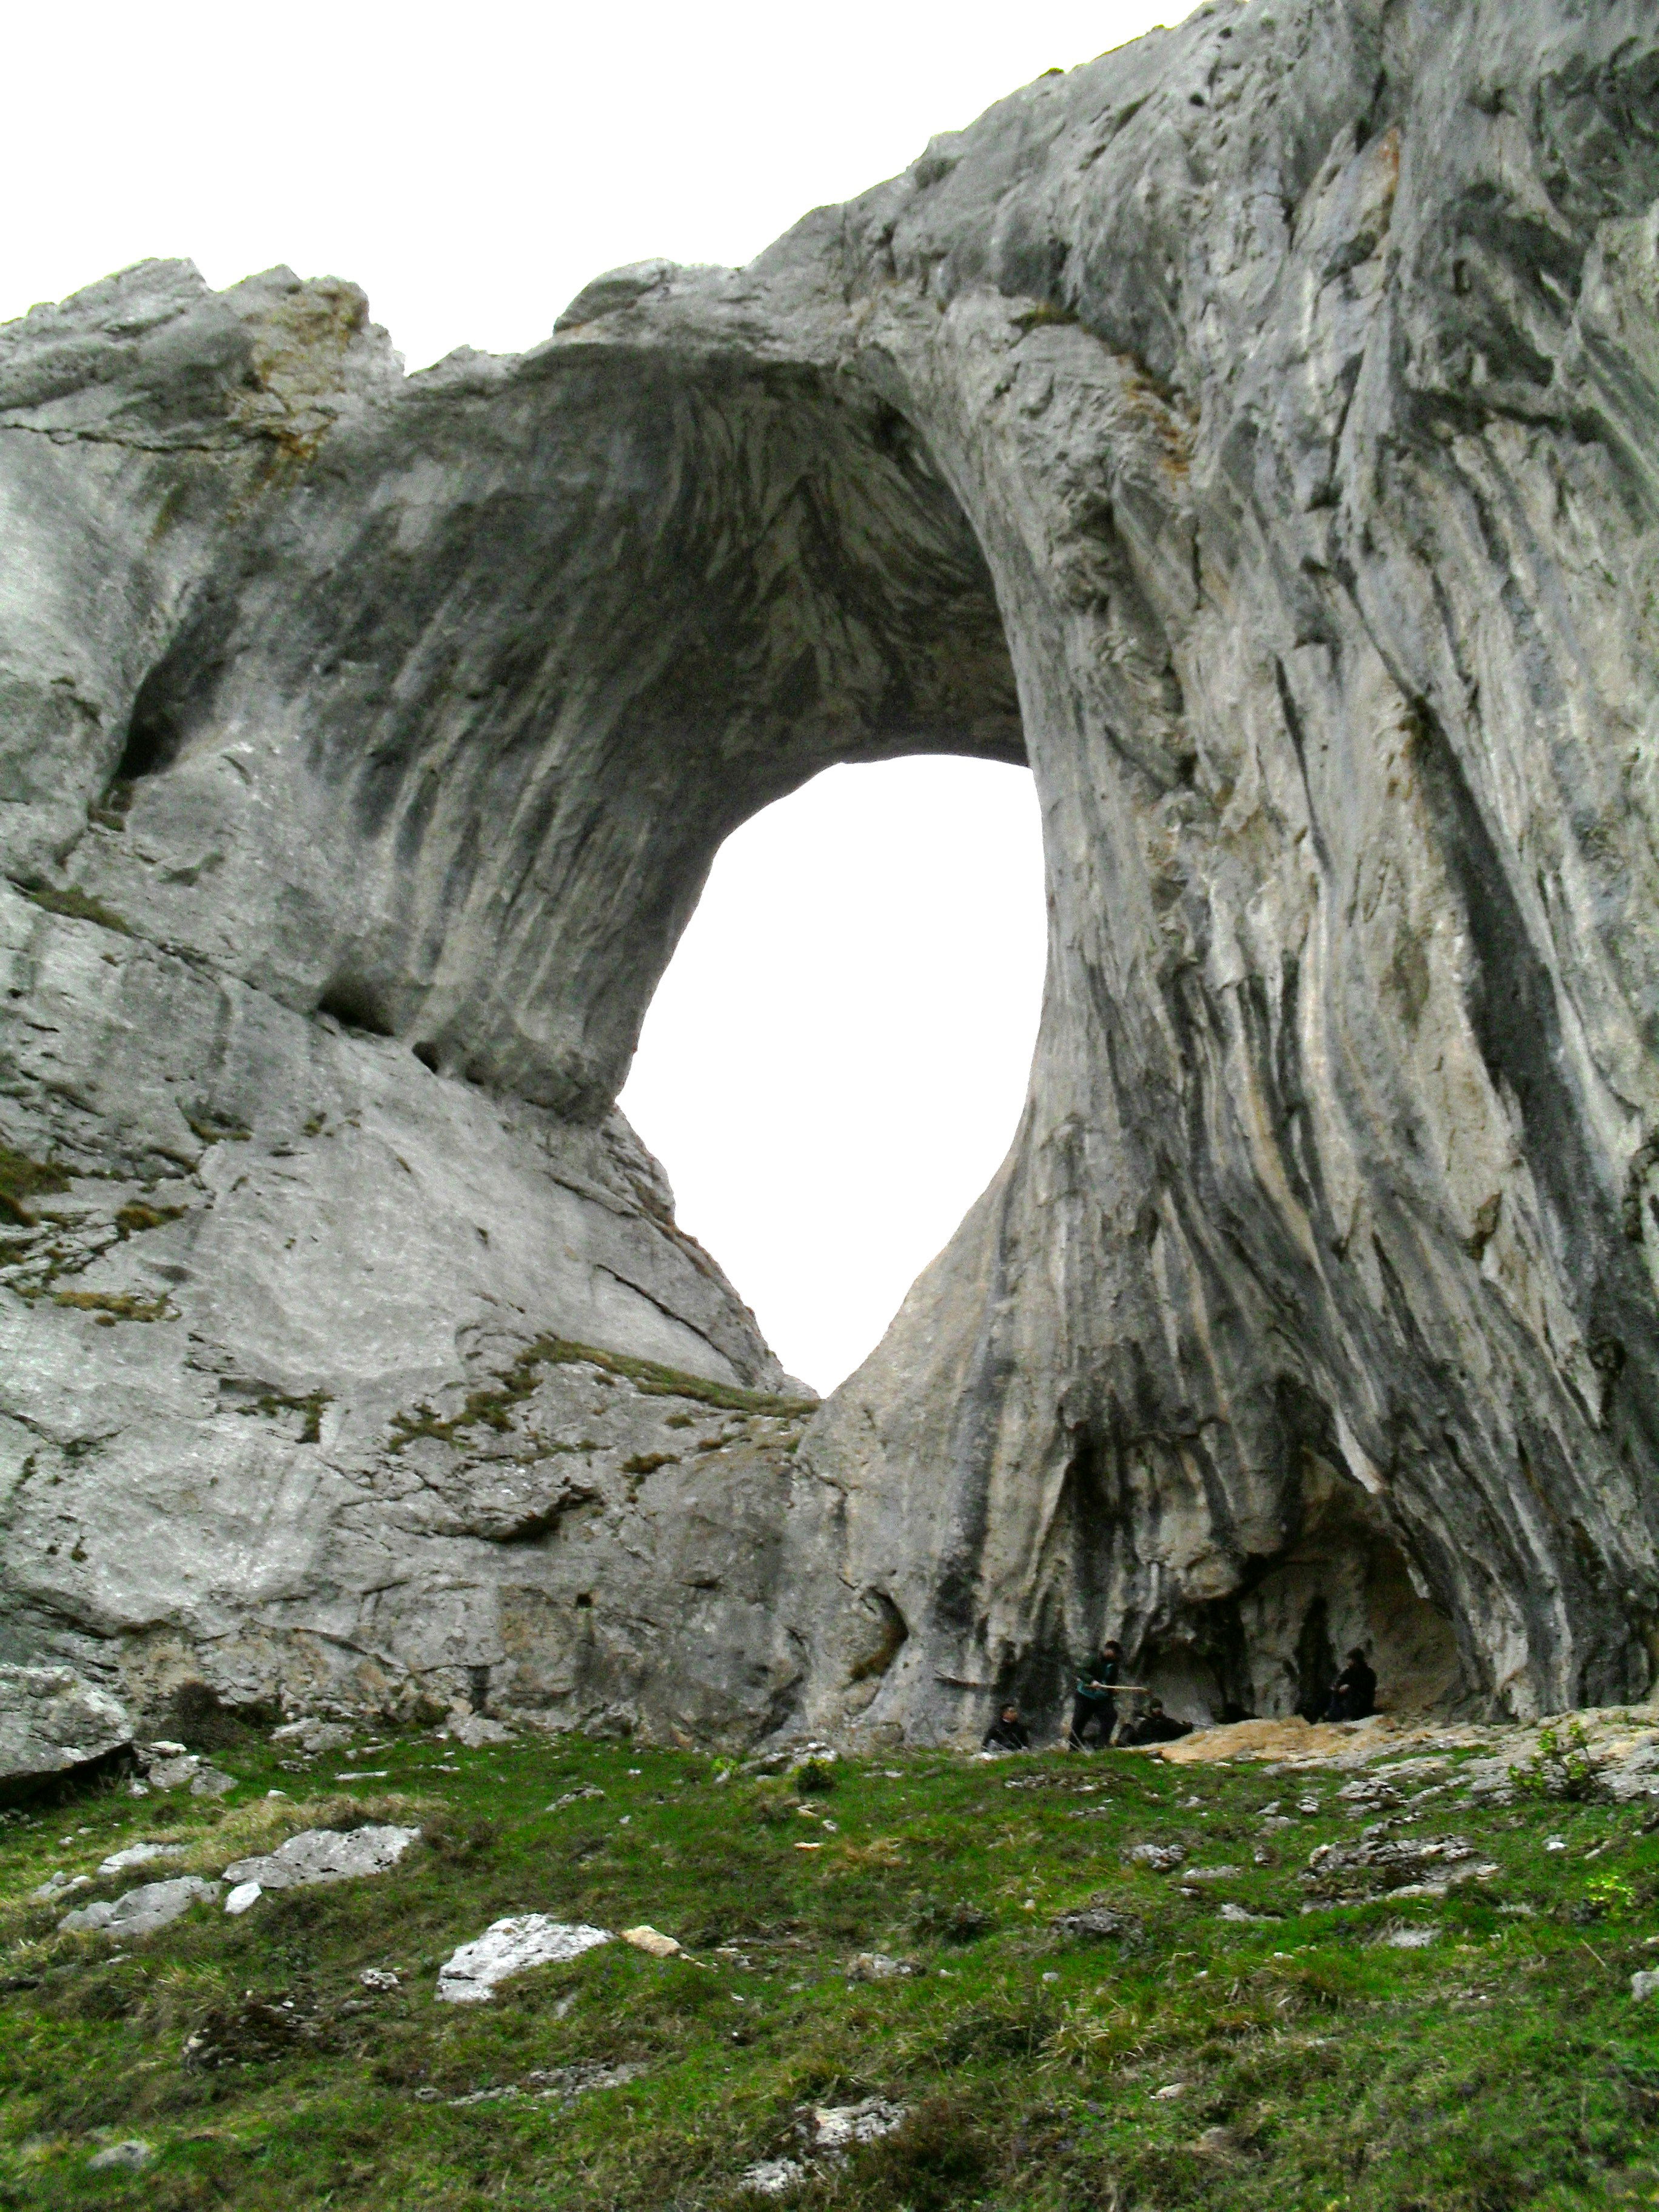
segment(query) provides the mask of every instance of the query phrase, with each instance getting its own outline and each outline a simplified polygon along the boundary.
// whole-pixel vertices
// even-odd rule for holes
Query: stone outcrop
[[[1170,1702],[1278,1713],[1313,1704],[1347,1642],[1370,1643],[1387,1695],[1522,1714],[1644,1691],[1656,1648],[1659,1085],[1653,1025],[1659,35],[1631,0],[1249,0],[1028,88],[859,201],[816,214],[742,272],[644,264],[599,278],[525,357],[460,356],[406,380],[351,287],[271,274],[215,296],[182,264],[149,264],[0,331],[0,1467],[8,1486],[4,1649],[105,1674],[141,1700],[197,1672],[227,1694],[347,1704],[432,1695],[732,1735],[784,1721],[951,1735],[1006,1691],[1052,1705],[1071,1653],[1110,1621]],[[1051,963],[1027,1110],[1007,1164],[860,1371],[797,1437],[782,1376],[613,1107],[648,1000],[724,836],[827,763],[936,749],[1030,762],[1045,813]],[[681,1446],[710,1403],[733,1393],[720,1487]]]
[[[86,1682],[68,1667],[0,1665],[0,1800],[29,1795],[58,1779],[99,1770],[116,1760],[131,1747],[132,1730],[126,1713],[113,1696]]]
[[[67,1913],[59,1923],[60,1930],[125,1937],[149,1935],[183,1917],[196,1903],[211,1904],[216,1902],[221,1884],[191,1876],[183,1876],[138,1887],[112,1901],[99,1901]]]

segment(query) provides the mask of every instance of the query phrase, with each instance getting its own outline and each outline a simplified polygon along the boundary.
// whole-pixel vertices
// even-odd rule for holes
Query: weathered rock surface
[[[263,1890],[301,1887],[380,1874],[394,1867],[419,1834],[418,1829],[380,1823],[350,1831],[307,1830],[289,1838],[273,1852],[234,1862],[223,1869],[223,1879],[237,1886],[256,1884]]]
[[[356,1730],[347,1724],[307,1718],[279,1726],[271,1731],[270,1742],[291,1747],[310,1758],[324,1753],[343,1750],[351,1743]]]
[[[1394,1700],[1527,1713],[1644,1693],[1659,1631],[1656,775],[1659,30],[1635,0],[1249,0],[1024,90],[860,200],[816,214],[742,272],[641,265],[599,278],[521,359],[462,355],[406,380],[350,287],[270,274],[216,296],[183,264],[149,264],[0,332],[0,1465],[6,1486],[5,1650],[110,1671],[139,1699],[199,1672],[225,1695],[367,1706],[415,1697],[735,1735],[780,1723],[954,1735],[1011,1690],[1040,1710],[1107,1619],[1173,1709],[1314,1710],[1338,1653],[1364,1638]],[[724,1278],[673,1226],[667,1190],[611,1107],[646,1006],[723,836],[827,763],[933,749],[1030,760],[1044,805],[1052,957],[1028,1109],[1006,1169],[808,1436],[733,1418],[724,1463],[690,1455],[705,1414],[547,1346],[594,1344],[731,1386],[782,1379]]]
[[[96,1902],[66,1914],[58,1925],[63,1931],[100,1933],[112,1936],[137,1936],[152,1933],[181,1917],[197,1903],[212,1903],[217,1899],[220,1884],[191,1876],[180,1877],[143,1885],[124,1893],[118,1900]]]
[[[88,2170],[96,2172],[116,2171],[141,2171],[154,2157],[154,2147],[143,2139],[131,2138],[111,2145],[92,2155],[87,2161]]]
[[[455,2002],[488,2002],[501,1981],[538,1965],[568,1962],[586,1951],[614,1940],[610,1932],[583,1923],[564,1923],[537,1913],[500,1919],[473,1942],[459,1947],[441,1967],[435,1995],[442,2001]]]
[[[129,1746],[132,1734],[131,1723],[118,1700],[63,1667],[0,1666],[0,1790],[15,1793],[95,1764]]]
[[[810,2107],[795,2128],[803,2145],[800,2158],[783,2157],[761,2161],[749,2167],[740,2178],[739,2189],[759,2196],[781,2196],[811,2177],[815,2161],[822,2160],[832,2167],[842,2163],[849,2149],[879,2139],[902,2125],[908,2109],[877,2096],[842,2107]]]
[[[143,1840],[118,1850],[100,1863],[96,1870],[99,1875],[106,1877],[157,1859],[185,1856],[187,1848],[185,1844],[148,1840]]]

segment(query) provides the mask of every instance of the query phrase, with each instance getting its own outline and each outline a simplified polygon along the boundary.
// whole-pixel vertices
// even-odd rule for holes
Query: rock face
[[[149,264],[0,332],[0,1464],[9,1486],[5,1648],[74,1662],[145,1697],[197,1672],[228,1694],[385,1704],[422,1689],[573,1717],[742,1734],[787,1718],[951,1736],[1008,1692],[1052,1705],[1069,1654],[1110,1624],[1170,1703],[1279,1712],[1316,1705],[1346,1644],[1369,1642],[1388,1697],[1527,1712],[1644,1690],[1655,1651],[1659,1083],[1654,1028],[1659,37],[1630,0],[1250,0],[1030,87],[858,202],[816,214],[743,272],[642,265],[599,279],[527,356],[461,356],[406,380],[350,287],[272,274],[214,296],[185,265]],[[708,1400],[568,1352],[573,1340],[722,1386],[776,1391],[783,1379],[719,1270],[673,1228],[668,1192],[612,1107],[645,1008],[723,836],[823,765],[934,749],[1030,761],[1044,804],[1052,957],[1028,1108],[1009,1161],[866,1364],[793,1443],[788,1408],[738,1396],[717,1488],[684,1448]]]

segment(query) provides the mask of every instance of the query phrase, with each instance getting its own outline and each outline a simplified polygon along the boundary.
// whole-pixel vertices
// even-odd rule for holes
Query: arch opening
[[[825,1391],[872,1352],[917,1276],[951,1237],[1013,1141],[1024,1102],[1044,980],[1046,926],[1040,819],[1029,773],[984,760],[921,758],[831,769],[753,818],[729,838],[652,1005],[620,1106],[674,1183],[678,1218],[726,1267],[787,1368]]]

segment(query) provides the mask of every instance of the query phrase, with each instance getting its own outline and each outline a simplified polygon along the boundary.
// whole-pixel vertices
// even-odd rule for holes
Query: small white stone
[[[88,2162],[89,2171],[139,2170],[149,2163],[154,2155],[153,2146],[141,2139],[130,2139],[110,2146],[91,2157]]]
[[[248,1911],[264,1893],[260,1882],[248,1881],[237,1884],[225,1899],[224,1910],[227,1914],[234,1917],[240,1916]]]

